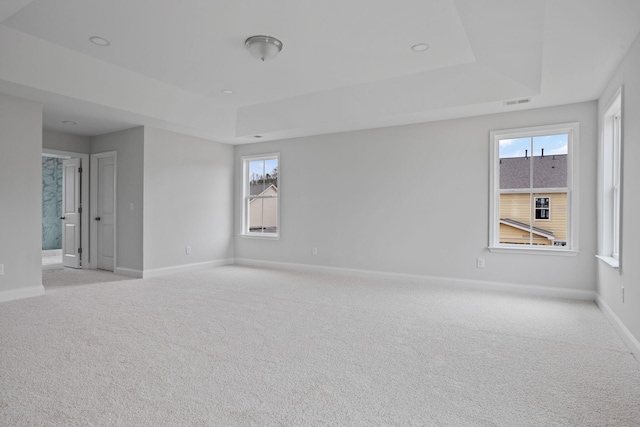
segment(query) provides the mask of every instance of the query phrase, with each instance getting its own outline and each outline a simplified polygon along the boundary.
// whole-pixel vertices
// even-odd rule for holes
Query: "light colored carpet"
[[[68,268],[60,264],[43,266],[43,284],[48,294],[53,290],[60,288],[66,288],[74,286],[81,286],[99,283],[116,282],[126,280],[132,280],[131,277],[116,275],[111,272],[100,270],[88,270]]]
[[[62,249],[58,249],[54,250],[42,250],[42,266],[48,266],[60,264],[61,265],[63,261],[62,258]]]
[[[56,271],[44,275],[46,296],[0,304],[0,426],[114,425],[125,426],[344,425],[524,426],[640,426],[640,366],[593,303],[448,289],[408,280],[387,280],[230,266],[167,277],[150,279],[128,279],[101,272]],[[91,284],[69,286],[83,274]]]

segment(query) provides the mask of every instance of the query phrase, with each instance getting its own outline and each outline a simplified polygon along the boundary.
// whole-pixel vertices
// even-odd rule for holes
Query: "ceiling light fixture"
[[[225,90],[221,90],[221,93],[226,95],[231,94],[235,93],[234,92],[233,90],[227,89],[223,89]]]
[[[109,46],[111,44],[107,39],[97,36],[93,36],[89,38],[89,39],[92,43],[98,46],[103,47]]]
[[[248,38],[245,42],[245,46],[254,57],[263,61],[273,60],[282,49],[283,43],[274,37],[261,35],[257,35]]]
[[[417,52],[421,52],[425,51],[430,47],[425,43],[418,43],[420,44],[413,45],[411,48],[412,51]]]
[[[66,125],[73,126],[77,125],[77,122],[68,120],[63,121],[61,122]]]

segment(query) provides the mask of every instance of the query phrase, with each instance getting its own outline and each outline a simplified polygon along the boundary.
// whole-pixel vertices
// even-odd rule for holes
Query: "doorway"
[[[42,266],[62,264],[62,241],[61,218],[62,180],[62,158],[58,157],[53,157],[43,154],[42,159]]]
[[[89,178],[88,173],[82,173],[82,167],[89,164],[89,154],[43,149],[42,156],[42,251],[42,265],[46,268],[67,266],[75,268],[89,268],[88,262],[83,262],[90,255],[82,249],[89,247],[89,235],[87,226],[89,217],[88,209],[83,209],[82,203],[89,200]],[[74,200],[70,203],[66,203],[70,197]],[[65,187],[74,191],[65,191]],[[67,200],[64,200],[66,192]]]
[[[91,229],[91,267],[103,270],[115,271],[116,261],[116,184],[117,156],[116,152],[91,154],[91,210],[92,214]]]

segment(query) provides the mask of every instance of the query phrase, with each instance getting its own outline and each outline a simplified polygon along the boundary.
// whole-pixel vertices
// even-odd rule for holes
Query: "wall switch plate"
[[[0,264],[0,275],[4,275],[4,264]]]
[[[477,258],[476,263],[477,268],[484,268],[485,266],[485,260],[482,258]]]
[[[316,247],[312,247],[312,255],[318,255],[318,248]]]
[[[624,304],[624,286],[621,286],[621,299]]]
[[[185,254],[191,254],[191,246],[186,246],[185,249]]]

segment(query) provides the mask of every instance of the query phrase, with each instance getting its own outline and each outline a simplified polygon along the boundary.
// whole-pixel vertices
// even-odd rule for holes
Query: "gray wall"
[[[123,269],[130,270],[128,273],[141,274],[143,270],[143,220],[144,202],[143,198],[144,132],[144,127],[136,127],[136,128],[95,137],[91,139],[91,150],[93,154],[112,151],[117,151],[116,208],[117,221],[116,242],[116,269]],[[129,208],[133,202],[133,211]]]
[[[52,150],[66,151],[70,152],[88,154],[91,152],[91,139],[90,137],[71,134],[54,131],[45,129],[43,132],[42,142],[43,148],[46,152],[47,149]]]
[[[602,117],[606,107],[619,87],[623,86],[623,169],[622,220],[621,259],[622,267],[619,272],[599,260],[597,264],[598,294],[638,341],[640,341],[640,262],[640,223],[637,218],[640,211],[640,169],[637,164],[640,155],[640,35],[635,41],[604,91],[599,101],[599,119],[602,129]],[[622,303],[621,292],[622,285],[625,291],[625,301]]]
[[[217,261],[232,263],[233,254],[233,147],[228,145],[152,128],[145,127],[144,136],[144,267],[145,273],[176,266]],[[191,254],[185,254],[185,246],[191,246]]]
[[[241,198],[240,156],[250,154],[280,152],[281,236],[279,240],[262,240],[236,236],[236,258],[412,274],[435,277],[463,279],[595,291],[595,284],[596,122],[596,102],[438,122],[287,140],[236,147],[236,234],[240,234]],[[580,122],[579,160],[580,254],[576,257],[488,253],[489,131],[575,121]],[[475,268],[476,257],[486,258],[486,269]],[[312,256],[312,247],[318,247],[318,256]]]
[[[0,275],[0,300],[43,293],[41,270],[42,178],[42,108],[40,104],[9,96],[0,93],[0,243],[0,264],[4,264],[4,275]]]

